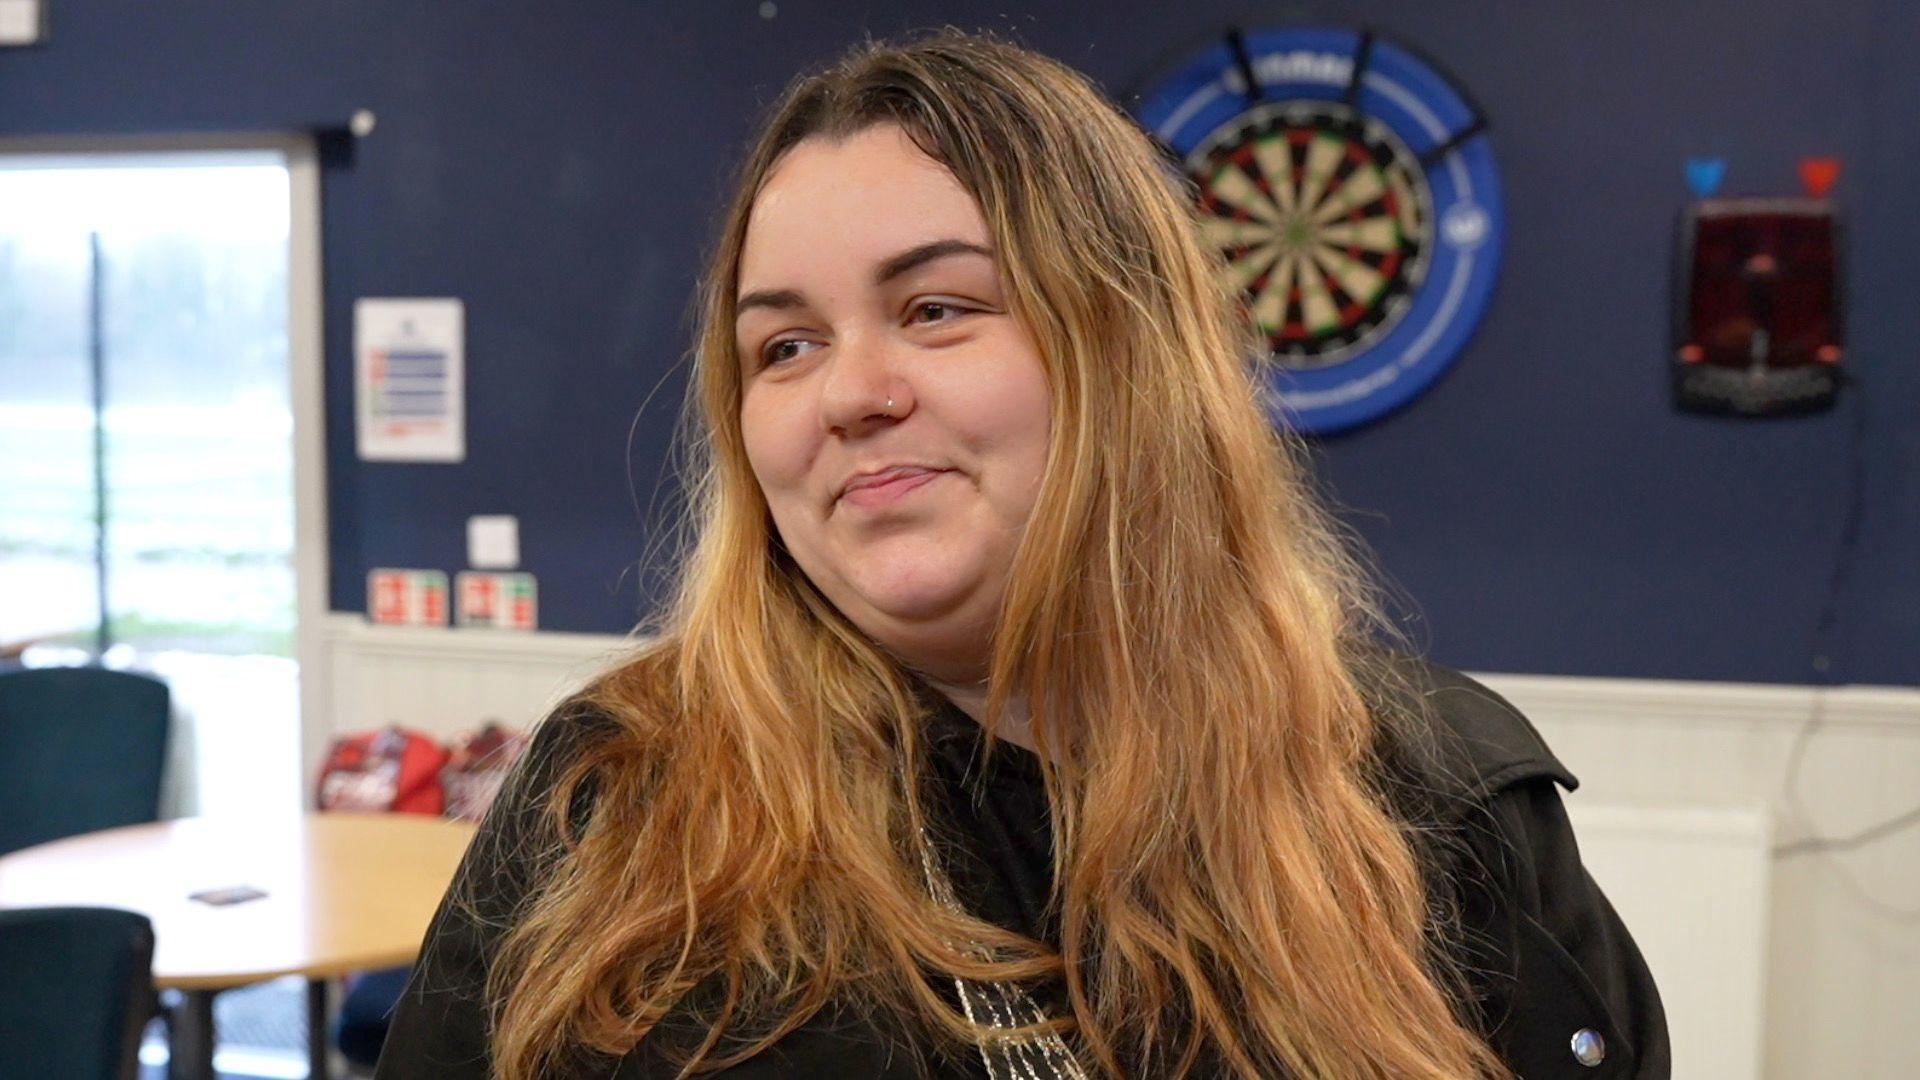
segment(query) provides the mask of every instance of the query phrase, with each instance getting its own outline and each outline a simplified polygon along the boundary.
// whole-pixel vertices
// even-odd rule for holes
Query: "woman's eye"
[[[921,323],[944,321],[964,313],[967,309],[951,303],[936,301],[926,301],[914,305],[911,321]]]
[[[803,339],[780,339],[768,343],[762,350],[762,366],[769,366],[792,359],[802,354],[807,346],[817,344]]]

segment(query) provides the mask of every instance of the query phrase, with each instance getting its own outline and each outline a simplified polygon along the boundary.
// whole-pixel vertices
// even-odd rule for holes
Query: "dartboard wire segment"
[[[1198,194],[1204,240],[1219,253],[1248,318],[1266,342],[1273,403],[1285,421],[1305,431],[1332,431],[1362,423],[1411,400],[1451,362],[1487,306],[1497,265],[1503,218],[1484,115],[1431,64],[1401,46],[1366,33],[1326,27],[1230,32],[1142,96],[1137,116],[1187,172]]]

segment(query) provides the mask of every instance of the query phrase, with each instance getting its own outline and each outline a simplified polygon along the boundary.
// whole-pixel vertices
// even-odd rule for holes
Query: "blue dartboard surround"
[[[1255,75],[1258,95],[1245,94],[1241,65],[1230,36],[1205,49],[1139,94],[1135,118],[1185,161],[1214,134],[1282,101],[1320,102],[1349,107],[1363,118],[1386,126],[1423,169],[1430,205],[1431,237],[1422,276],[1407,305],[1383,332],[1333,363],[1305,368],[1268,364],[1271,409],[1277,420],[1305,433],[1328,434],[1367,423],[1410,402],[1433,383],[1455,359],[1490,304],[1504,240],[1505,218],[1498,172],[1480,112],[1451,81],[1420,56],[1377,35],[1342,27],[1287,27],[1244,31],[1239,37],[1241,52]],[[1360,81],[1347,101],[1357,57],[1362,60]]]

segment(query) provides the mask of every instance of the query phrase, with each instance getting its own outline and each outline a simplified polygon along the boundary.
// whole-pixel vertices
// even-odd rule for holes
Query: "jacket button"
[[[1574,1058],[1582,1065],[1590,1068],[1597,1067],[1605,1060],[1605,1043],[1601,1035],[1593,1028],[1582,1028],[1573,1035],[1571,1041],[1571,1048]]]

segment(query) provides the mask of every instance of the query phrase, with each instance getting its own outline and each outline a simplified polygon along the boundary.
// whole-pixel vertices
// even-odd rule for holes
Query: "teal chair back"
[[[0,910],[0,1077],[81,1080],[132,1080],[137,1076],[139,1039],[155,1005],[150,972],[154,938],[148,918],[137,913],[105,908],[39,908]]]
[[[98,668],[49,668],[0,672],[0,855],[38,843],[101,829],[156,820],[170,718],[170,697],[165,684],[147,676]]]

